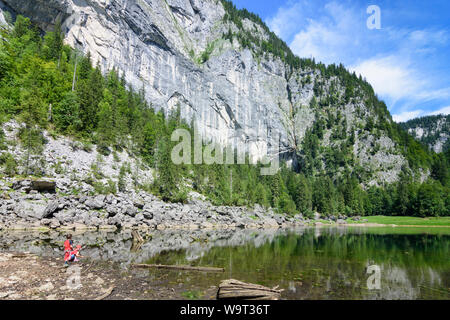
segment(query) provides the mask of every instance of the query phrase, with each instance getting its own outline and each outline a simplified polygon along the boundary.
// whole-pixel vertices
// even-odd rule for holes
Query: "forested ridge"
[[[284,167],[275,176],[260,176],[260,165],[189,165],[175,166],[169,158],[174,144],[169,137],[176,128],[185,128],[193,132],[192,126],[182,120],[178,111],[166,116],[161,111],[157,112],[145,99],[143,90],[136,91],[129,87],[117,71],[112,70],[103,76],[98,66],[93,66],[90,58],[63,44],[63,36],[59,25],[42,38],[39,30],[26,18],[18,16],[12,29],[2,29],[0,39],[0,122],[15,119],[24,124],[18,135],[19,144],[27,151],[24,158],[18,160],[6,151],[8,142],[3,138],[4,132],[0,130],[0,164],[3,176],[38,176],[46,174],[30,163],[30,155],[41,153],[46,142],[42,133],[46,129],[52,136],[65,135],[81,141],[88,151],[94,143],[100,152],[105,155],[123,149],[157,169],[158,175],[154,183],[135,186],[156,194],[169,201],[186,201],[188,191],[192,189],[207,196],[215,205],[228,205],[251,206],[257,203],[267,207],[271,206],[286,214],[300,213],[309,216],[315,211],[328,215],[346,214],[351,215],[396,215],[441,216],[450,214],[450,179],[448,175],[449,152],[438,155],[429,152],[419,143],[390,121],[379,121],[377,125],[382,126],[402,146],[411,168],[423,166],[431,168],[431,178],[422,183],[413,179],[408,168],[404,168],[398,183],[379,187],[375,186],[363,188],[360,179],[350,171],[339,177],[327,174],[313,174],[307,170],[298,173]],[[293,62],[287,62],[294,67],[304,67],[309,63],[313,67],[322,66],[324,74],[338,74],[346,81],[349,99],[353,93],[354,83],[371,92],[369,104],[378,110],[382,118],[391,119],[386,106],[376,98],[370,85],[341,67],[319,65],[312,61],[291,57],[282,43],[278,43],[275,36],[268,44],[262,44],[263,52],[271,52]],[[106,187],[97,189],[103,194],[124,191],[119,179]],[[308,150],[314,147],[314,135],[320,135],[320,123],[311,132]],[[238,20],[230,13],[228,19]]]
[[[430,116],[427,116],[414,119],[408,121],[400,124],[401,127],[406,131],[412,130],[411,134],[416,136],[419,141],[431,148],[436,144],[436,142],[444,136],[447,136],[447,140],[445,142],[442,147],[442,151],[445,152],[450,148],[450,140],[448,137],[450,134],[450,115],[434,115]],[[422,135],[419,137],[416,130],[422,131]]]

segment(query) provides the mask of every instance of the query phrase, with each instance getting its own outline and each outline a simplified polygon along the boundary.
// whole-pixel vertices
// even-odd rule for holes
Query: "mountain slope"
[[[267,154],[273,155],[279,153],[299,170],[311,175],[326,174],[336,177],[350,171],[365,185],[389,183],[397,181],[402,168],[406,166],[416,171],[417,177],[426,178],[431,160],[430,156],[401,131],[392,120],[386,106],[378,100],[369,84],[346,71],[343,66],[325,66],[310,60],[295,57],[285,43],[277,38],[257,16],[245,11],[236,10],[228,1],[206,0],[84,0],[54,0],[48,1],[2,0],[13,12],[28,16],[43,30],[52,29],[58,19],[62,20],[66,43],[91,55],[94,65],[99,64],[103,71],[115,68],[124,74],[124,79],[136,89],[144,88],[146,98],[154,107],[163,109],[166,114],[179,107],[183,118],[196,122],[199,131],[205,139],[212,139],[222,145],[243,146],[253,159],[260,159]],[[281,147],[275,141],[281,136]]]
[[[432,150],[437,153],[444,152],[450,149],[450,115],[436,115],[434,116],[430,116],[414,119],[400,124],[402,128],[410,133],[414,137],[426,145]]]

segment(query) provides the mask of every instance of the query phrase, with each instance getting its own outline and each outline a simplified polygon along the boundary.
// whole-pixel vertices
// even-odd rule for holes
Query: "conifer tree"
[[[111,94],[108,89],[104,89],[103,98],[99,104],[98,119],[97,138],[98,146],[100,150],[103,154],[109,154],[109,147],[115,144],[115,133],[113,117],[113,110],[111,106],[113,99]]]
[[[46,59],[50,60],[51,59],[58,61],[58,66],[60,65],[61,55],[63,49],[64,43],[64,36],[61,27],[61,23],[58,19],[55,26],[53,32],[48,32],[44,38],[44,50]]]
[[[36,87],[32,87],[30,91],[24,91],[22,95],[22,102],[21,109],[22,107],[21,119],[25,125],[19,133],[25,153],[24,160],[25,175],[33,174],[32,165],[32,155],[41,155],[43,145],[43,141],[39,124],[42,123],[42,119],[44,116],[42,110],[43,110],[42,101],[39,92]]]

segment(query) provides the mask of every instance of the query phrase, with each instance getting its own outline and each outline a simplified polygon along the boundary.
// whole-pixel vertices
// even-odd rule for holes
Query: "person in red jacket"
[[[77,257],[81,257],[80,253],[81,249],[81,247],[79,244],[74,251],[73,246],[72,234],[68,234],[64,243],[64,258],[65,264],[64,262],[65,267],[69,267],[69,262],[76,262],[78,261]]]

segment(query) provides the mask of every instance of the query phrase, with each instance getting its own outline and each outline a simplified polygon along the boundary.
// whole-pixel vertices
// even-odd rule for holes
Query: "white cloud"
[[[424,89],[416,93],[415,96],[418,99],[425,101],[430,101],[436,99],[446,99],[450,97],[450,87],[446,88],[432,90],[434,89]]]
[[[402,57],[390,56],[377,58],[366,60],[355,66],[350,67],[349,69],[361,75],[373,86],[376,93],[382,96],[389,97],[394,104],[396,101],[406,97],[411,97],[419,94],[421,89],[426,85],[425,81],[420,78],[407,61],[402,60]]]
[[[421,110],[416,110],[414,111],[409,111],[398,114],[392,116],[393,120],[398,123],[401,122],[405,122],[412,119],[416,118],[423,114],[423,111]]]
[[[397,122],[405,122],[412,119],[420,117],[434,115],[438,115],[442,114],[446,115],[450,114],[450,106],[448,106],[432,112],[426,112],[422,110],[406,111],[399,114],[396,114],[392,116],[394,121]]]
[[[438,115],[442,114],[446,115],[450,114],[450,106],[446,107],[445,107],[438,110],[430,113],[429,115]]]
[[[301,57],[311,58],[312,57],[318,60],[328,63],[334,62],[339,58],[336,50],[331,49],[343,43],[342,34],[334,31],[315,21],[310,21],[310,24],[306,30],[298,33],[291,44],[292,51]],[[326,45],[329,50],[323,50]]]
[[[325,11],[320,20],[307,19],[308,23],[307,27],[296,34],[290,46],[294,53],[302,57],[314,57],[317,61],[321,61],[325,63],[338,63],[343,62],[344,55],[350,56],[348,48],[358,42],[354,32],[354,25],[358,18],[351,9],[348,9],[334,2],[330,2],[324,6]]]
[[[409,39],[412,45],[416,47],[418,46],[439,45],[444,45],[448,42],[449,38],[449,33],[445,30],[415,30],[409,33]]]
[[[415,69],[405,56],[399,55],[397,56],[390,56],[366,60],[355,66],[350,67],[349,69],[361,75],[372,85],[377,94],[386,99],[392,109],[400,109],[395,107],[398,101],[402,99],[401,113],[393,116],[396,121],[405,121],[418,116],[423,116],[436,113],[427,113],[421,110],[416,110],[410,111],[409,108],[413,108],[424,104],[431,101],[437,101],[450,98],[450,88],[435,89],[436,83],[425,77],[424,74]],[[448,111],[448,108],[443,108],[442,112]]]
[[[280,37],[284,39],[288,38],[295,33],[300,21],[302,21],[303,17],[303,13],[302,9],[303,5],[301,2],[297,2],[289,7],[280,7],[274,17],[267,19],[266,23],[272,31]]]

